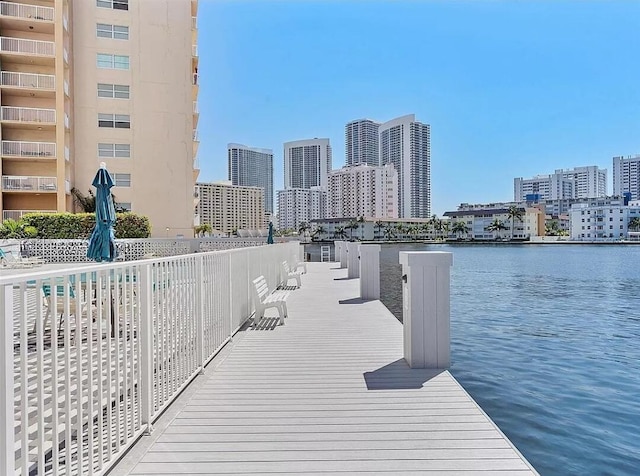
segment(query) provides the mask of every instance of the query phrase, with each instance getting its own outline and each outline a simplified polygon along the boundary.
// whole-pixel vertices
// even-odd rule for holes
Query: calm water
[[[548,245],[506,246],[387,245],[381,253],[382,300],[396,316],[401,316],[400,270],[398,263],[399,250],[440,250],[453,252],[451,299],[452,373],[542,475],[640,475],[640,247]]]

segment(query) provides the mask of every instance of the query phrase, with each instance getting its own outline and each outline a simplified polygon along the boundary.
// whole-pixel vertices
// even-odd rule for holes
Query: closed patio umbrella
[[[111,189],[114,185],[113,180],[106,169],[106,165],[103,161],[92,183],[96,190],[96,197],[95,201],[96,209],[96,224],[90,238],[87,253],[87,257],[98,262],[105,261],[113,261],[117,254],[113,227],[116,219],[115,210],[111,193]]]
[[[269,228],[267,240],[267,244],[272,244],[274,243],[273,234],[273,223],[271,222],[269,222]]]

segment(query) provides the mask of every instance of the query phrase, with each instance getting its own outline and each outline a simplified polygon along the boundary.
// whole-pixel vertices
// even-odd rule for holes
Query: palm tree
[[[347,234],[345,230],[345,227],[338,227],[335,229],[334,236],[339,239],[343,239],[346,238]]]
[[[198,237],[202,237],[206,235],[204,234],[211,234],[213,230],[211,224],[207,223],[205,223],[194,227],[194,232],[197,238]]]
[[[449,222],[447,221],[442,221],[442,227],[443,235],[443,239],[445,239],[449,237],[450,230],[451,226]]]
[[[395,231],[399,234],[401,239],[403,234],[404,235],[406,231],[406,227],[401,223],[398,223],[395,227]]]
[[[558,236],[560,231],[558,222],[557,220],[553,220],[551,221],[545,225],[545,235],[548,236]]]
[[[509,207],[507,214],[511,222],[511,240],[513,240],[515,219],[521,222],[524,214],[524,211],[520,208],[514,205]]]
[[[345,229],[349,229],[350,231],[350,241],[353,241],[353,230],[359,227],[359,223],[357,219],[352,219],[345,227]]]
[[[466,235],[470,230],[470,229],[464,221],[455,221],[452,226],[451,231],[456,234],[459,239],[461,234],[462,234]]]
[[[21,238],[33,238],[37,236],[38,232],[36,228],[27,224],[22,220],[17,221],[12,219],[6,219],[0,226],[0,238],[20,239]]]
[[[321,225],[320,225],[312,232],[311,237],[312,235],[312,240],[315,240],[318,236],[323,234],[326,233],[326,229]]]
[[[364,238],[364,228],[363,224],[365,223],[365,219],[364,216],[360,216],[357,221],[358,223],[358,227],[360,228],[361,234],[360,239],[363,240]]]
[[[425,236],[430,234],[431,230],[431,225],[430,221],[429,221],[422,223],[420,226],[422,232]]]
[[[374,224],[375,228],[376,226],[377,232],[376,236],[379,240],[380,236],[381,229],[384,228],[384,222],[380,221],[382,220],[377,220]]]
[[[298,233],[304,238],[305,238],[306,233],[309,229],[310,228],[308,224],[305,222],[301,222],[299,225],[298,229]]]
[[[640,217],[632,217],[628,224],[628,228],[633,231],[638,231],[640,228]]]
[[[444,229],[444,222],[440,219],[439,219],[434,215],[432,219],[433,221],[433,226],[436,233],[436,238],[440,238]]]
[[[389,224],[390,225],[385,226],[384,229],[384,236],[387,241],[389,241],[395,238],[396,237],[395,232],[395,228],[394,226]]]
[[[419,233],[420,229],[418,225],[410,225],[412,226],[408,226],[407,233],[411,236],[413,240],[416,240],[417,234]]]
[[[88,191],[88,195],[85,195],[76,188],[74,186],[70,191],[73,198],[73,202],[86,213],[95,213],[96,209],[96,200],[95,196],[91,190]],[[129,211],[117,203],[115,195],[112,192],[111,196],[113,201],[114,207],[116,212],[125,212]]]
[[[486,227],[486,231],[491,231],[494,235],[494,239],[497,239],[497,235],[501,232],[500,231],[508,229],[504,224],[502,221],[497,218],[495,218],[493,222],[489,225]]]

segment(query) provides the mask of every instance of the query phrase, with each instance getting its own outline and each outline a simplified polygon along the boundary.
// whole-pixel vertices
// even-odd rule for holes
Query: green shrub
[[[31,213],[23,216],[22,220],[27,226],[32,226],[38,231],[37,238],[48,239],[88,239],[95,225],[95,215],[91,213]],[[116,213],[115,238],[146,238],[150,236],[151,228],[148,217],[126,212],[126,213]]]

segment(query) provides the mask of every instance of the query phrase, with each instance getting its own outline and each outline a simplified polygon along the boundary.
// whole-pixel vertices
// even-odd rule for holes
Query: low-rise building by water
[[[635,226],[632,220],[637,217],[640,221],[640,201],[627,202],[623,199],[602,201],[595,200],[589,203],[576,204],[570,210],[570,220],[571,240],[580,241],[613,241],[631,239],[630,234],[637,234],[640,228]]]

